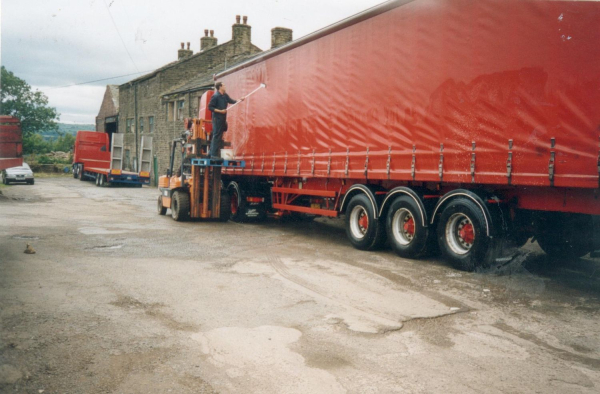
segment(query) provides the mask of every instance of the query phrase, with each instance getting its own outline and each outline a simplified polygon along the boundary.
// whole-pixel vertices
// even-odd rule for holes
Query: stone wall
[[[118,108],[116,108],[113,100],[112,91],[116,92],[115,85],[107,85],[101,106],[98,114],[96,118],[96,131],[101,132],[105,132],[104,126],[105,124],[105,119],[108,117],[113,117],[118,115]],[[114,88],[111,90],[111,86]]]
[[[290,29],[282,27],[276,27],[271,30],[271,48],[275,48],[283,45],[293,40],[293,31]]]

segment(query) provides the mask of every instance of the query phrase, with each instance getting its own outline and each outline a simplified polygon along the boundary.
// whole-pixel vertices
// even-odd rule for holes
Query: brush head
[[[260,87],[262,88],[266,88],[267,85],[265,83],[261,83]]]

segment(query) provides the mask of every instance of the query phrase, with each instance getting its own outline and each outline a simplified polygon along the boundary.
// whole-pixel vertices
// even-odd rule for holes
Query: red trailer
[[[17,118],[9,116],[0,116],[0,170],[20,166],[23,164],[22,149],[22,134],[20,120]]]
[[[112,141],[109,140],[111,134],[91,131],[78,131],[76,137],[73,161],[73,177],[82,180],[94,180],[97,186],[103,186],[113,184],[122,184],[140,186],[150,183],[152,152],[152,137],[142,137],[142,150],[139,163],[140,172],[123,171],[123,134],[112,133]]]
[[[470,270],[492,264],[507,241],[520,246],[533,236],[547,253],[556,256],[581,256],[600,247],[600,66],[600,3],[592,1],[467,0],[396,0],[387,2],[279,48],[266,52],[215,77],[226,84],[230,97],[242,97],[264,82],[268,86],[228,112],[228,138],[235,151],[235,158],[246,162],[245,169],[225,171],[235,213],[248,208],[275,210],[277,214],[296,213],[332,216],[345,215],[347,236],[356,248],[370,250],[388,242],[401,257],[418,258],[439,247],[443,255],[458,268]],[[263,204],[247,198],[270,196]]]

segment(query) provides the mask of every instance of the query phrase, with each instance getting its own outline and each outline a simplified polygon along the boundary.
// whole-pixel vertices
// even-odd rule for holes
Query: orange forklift
[[[216,160],[210,158],[210,139],[212,128],[210,113],[207,108],[213,92],[209,91],[202,96],[200,114],[202,119],[185,119],[186,130],[182,137],[173,140],[170,159],[170,165],[166,175],[159,177],[159,189],[161,193],[158,199],[158,214],[165,215],[170,208],[172,217],[175,221],[183,221],[191,219],[213,219],[221,221],[229,220],[231,212],[230,196],[222,184],[221,177],[222,168],[245,168],[245,162],[237,160]],[[181,167],[174,172],[175,157],[178,146],[181,153]]]

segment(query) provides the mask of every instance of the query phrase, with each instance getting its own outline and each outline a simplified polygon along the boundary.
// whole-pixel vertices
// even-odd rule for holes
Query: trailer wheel
[[[548,213],[536,222],[536,238],[538,243],[544,252],[552,259],[580,258],[593,250],[593,216],[585,215],[554,213]]]
[[[383,221],[375,219],[375,208],[367,196],[363,194],[358,194],[353,197],[348,204],[346,210],[346,233],[350,241],[354,247],[360,250],[372,250],[381,246],[385,241],[385,230]]]
[[[171,208],[172,218],[177,221],[185,221],[189,219],[190,215],[190,205],[189,196],[187,193],[180,191],[176,191],[173,195]]]
[[[78,165],[74,165],[72,170],[73,178],[76,179],[77,179],[78,175]]]
[[[230,220],[237,222],[244,222],[245,218],[246,201],[242,197],[241,191],[238,185],[232,182],[228,185],[227,192],[228,196],[228,200],[230,204],[228,211],[230,212]]]
[[[158,205],[157,203],[158,213],[160,215],[166,215],[167,209],[168,208],[164,207],[163,202],[162,195],[159,195],[158,198]]]
[[[84,168],[82,164],[79,164],[78,167],[79,168],[78,173],[79,179],[80,181],[84,181],[85,179],[84,172]]]
[[[227,191],[223,191],[221,194],[220,207],[220,212],[219,221],[223,222],[227,222],[230,218],[232,215],[232,199]]]
[[[100,174],[99,185],[99,186],[103,187],[107,185],[106,179],[106,175],[102,174]]]
[[[95,182],[96,186],[98,186],[99,188],[100,184],[101,174],[96,174]]]
[[[395,199],[387,211],[386,224],[386,232],[392,248],[400,257],[409,258],[417,258],[422,256],[426,250],[429,233],[429,229],[423,226],[423,217],[419,208],[413,199],[407,196],[402,196]]]
[[[437,226],[437,232],[440,249],[445,258],[457,269],[465,271],[473,271],[478,268],[490,266],[495,260],[497,252],[497,239],[487,236],[484,214],[475,203],[467,199],[457,198],[448,203],[442,213]]]

